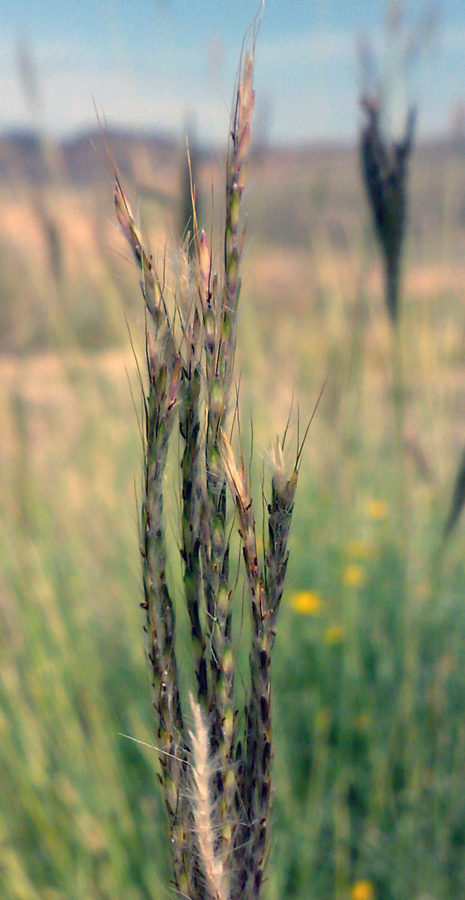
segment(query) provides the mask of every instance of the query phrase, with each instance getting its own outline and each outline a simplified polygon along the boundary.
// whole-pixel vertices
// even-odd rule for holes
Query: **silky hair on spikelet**
[[[190,694],[189,700],[193,716],[193,728],[190,732],[191,746],[191,771],[192,775],[191,794],[191,804],[199,855],[199,867],[204,876],[208,900],[229,900],[230,896],[222,860],[215,846],[219,829],[216,825],[212,797],[212,785],[216,770],[210,751],[210,744],[208,728],[200,706]]]

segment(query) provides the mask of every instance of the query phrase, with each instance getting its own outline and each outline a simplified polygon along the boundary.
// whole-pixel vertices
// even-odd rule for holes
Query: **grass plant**
[[[140,267],[142,291],[147,310],[146,341],[148,395],[144,397],[144,482],[141,529],[141,550],[148,639],[162,788],[169,823],[176,890],[185,896],[219,899],[260,896],[268,846],[273,748],[271,721],[271,658],[288,559],[288,543],[302,444],[298,447],[293,467],[287,475],[284,459],[285,438],[277,441],[270,458],[271,492],[266,515],[268,538],[265,553],[260,560],[253,502],[240,439],[239,412],[234,375],[244,233],[241,224],[241,205],[254,102],[253,77],[257,29],[254,25],[251,52],[246,51],[239,73],[232,113],[226,175],[224,246],[219,272],[205,233],[199,232],[194,207],[193,264],[184,256],[184,282],[172,289],[159,273],[144,247],[117,172],[115,199],[118,220]],[[185,602],[189,619],[195,678],[195,699],[190,700],[195,730],[186,730],[176,646],[176,590],[169,581],[164,504],[165,474],[171,437],[177,422],[181,441],[179,454],[182,477],[180,504],[181,530],[180,552]],[[241,711],[235,688],[235,648],[232,630],[234,587],[230,571],[231,533],[228,492],[235,512],[246,575],[246,603],[251,613],[250,682]],[[230,441],[235,431],[239,437],[239,462]]]

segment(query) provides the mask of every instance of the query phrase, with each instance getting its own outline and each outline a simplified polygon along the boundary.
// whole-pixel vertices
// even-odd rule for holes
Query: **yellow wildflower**
[[[374,886],[371,881],[364,879],[355,882],[352,887],[351,894],[351,900],[374,900],[375,896]]]
[[[316,591],[310,590],[295,593],[290,601],[295,611],[303,615],[316,615],[320,612],[321,606],[321,600],[320,596]]]
[[[344,640],[345,634],[345,630],[343,625],[336,623],[334,623],[327,628],[325,636],[325,640],[327,644],[332,645],[336,645],[340,643]]]
[[[327,732],[331,725],[331,711],[326,707],[322,707],[317,713],[315,719],[316,728],[321,732]]]
[[[359,713],[355,718],[354,724],[357,731],[361,732],[368,731],[370,727],[371,723],[371,716],[367,713]]]
[[[377,522],[385,521],[388,517],[389,513],[389,504],[387,500],[379,500],[371,499],[366,506],[366,513],[368,517]]]
[[[368,559],[374,555],[374,547],[369,541],[363,540],[349,540],[345,546],[346,555],[361,560]]]
[[[343,581],[345,585],[352,587],[359,587],[363,585],[366,579],[365,574],[365,570],[359,564],[351,564],[346,567],[343,576]]]

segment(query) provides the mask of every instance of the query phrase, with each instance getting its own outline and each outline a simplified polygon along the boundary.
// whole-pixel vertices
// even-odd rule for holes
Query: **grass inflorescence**
[[[271,718],[271,657],[288,558],[288,544],[302,445],[288,474],[283,456],[284,440],[278,440],[271,459],[271,495],[267,513],[268,541],[260,560],[254,507],[241,444],[234,375],[244,233],[241,208],[254,102],[253,76],[256,33],[254,29],[251,52],[246,51],[240,68],[232,115],[226,173],[224,243],[218,270],[208,237],[198,228],[194,205],[192,262],[183,248],[185,278],[181,288],[160,276],[144,246],[118,175],[116,179],[115,203],[118,220],[138,263],[146,309],[146,365],[148,393],[144,395],[144,483],[141,530],[141,546],[148,653],[151,669],[162,787],[169,823],[176,890],[193,899],[207,896],[217,900],[260,896],[268,847],[273,749]],[[165,478],[169,449],[176,427],[179,434],[181,562],[184,600],[188,614],[196,689],[190,708],[196,725],[191,732],[186,725],[188,711],[183,707],[175,637],[178,591],[169,580],[166,539]],[[230,565],[232,517],[235,513],[243,558],[251,627],[249,666],[250,683],[242,710],[238,704],[232,624],[235,587]]]

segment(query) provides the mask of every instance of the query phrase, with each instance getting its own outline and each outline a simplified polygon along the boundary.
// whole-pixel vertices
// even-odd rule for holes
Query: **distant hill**
[[[20,181],[32,184],[57,179],[78,186],[91,185],[102,181],[102,175],[108,167],[108,160],[101,131],[96,130],[74,136],[61,142],[55,142],[49,138],[44,139],[30,133],[11,133],[0,138],[0,180],[3,185]],[[180,154],[179,142],[172,138],[119,131],[111,131],[104,134],[122,174],[132,173],[136,167],[144,171],[148,166],[153,169],[169,167]]]

